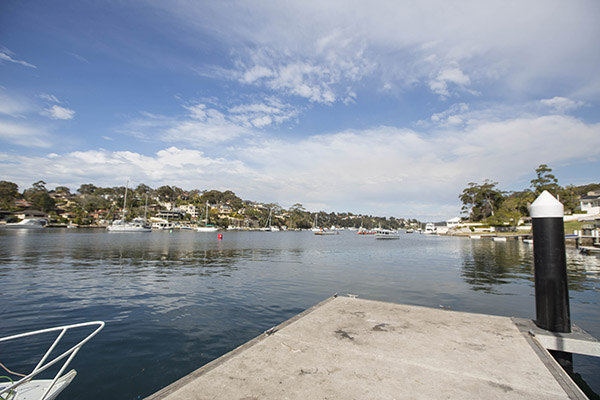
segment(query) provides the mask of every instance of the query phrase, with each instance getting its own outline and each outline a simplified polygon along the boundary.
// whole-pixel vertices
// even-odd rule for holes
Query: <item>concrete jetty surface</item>
[[[336,296],[323,302],[199,369],[148,398],[152,400],[199,399],[435,399],[587,399],[532,334],[522,331],[511,318],[467,313]]]

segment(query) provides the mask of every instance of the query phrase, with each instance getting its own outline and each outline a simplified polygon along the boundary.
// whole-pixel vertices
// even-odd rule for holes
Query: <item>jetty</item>
[[[539,328],[530,320],[453,311],[446,309],[397,304],[349,297],[334,296],[279,325],[150,396],[146,400],[205,399],[426,399],[436,398],[457,399],[581,399],[587,398],[547,350],[558,350],[600,356],[600,343],[574,325],[571,333],[556,334]]]

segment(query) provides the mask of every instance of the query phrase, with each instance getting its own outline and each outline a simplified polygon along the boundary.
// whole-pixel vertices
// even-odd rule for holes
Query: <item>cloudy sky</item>
[[[108,187],[144,183],[153,187],[169,184],[188,189],[231,189],[242,198],[288,206],[300,202],[308,209],[439,220],[460,214],[458,196],[467,183],[493,179],[503,190],[527,189],[538,164],[549,164],[562,185],[600,182],[600,2],[596,1],[391,1],[165,1],[28,1],[4,0],[0,5],[0,179],[16,182],[22,190],[43,179],[49,188],[62,185],[76,189],[85,182]]]

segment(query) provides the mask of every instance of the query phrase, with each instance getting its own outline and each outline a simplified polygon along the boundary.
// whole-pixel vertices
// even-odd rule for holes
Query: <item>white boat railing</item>
[[[0,343],[31,336],[39,335],[51,332],[59,332],[57,337],[45,353],[32,371],[17,381],[5,387],[0,387],[0,398],[9,398],[11,393],[18,390],[18,387],[30,382],[35,377],[66,358],[55,377],[51,380],[40,400],[46,399],[54,386],[83,345],[93,338],[106,324],[102,321],[93,321],[89,322],[62,326],[39,330],[11,336],[0,338]],[[46,361],[59,342],[65,335],[68,330],[97,325],[98,327],[75,345],[50,361]],[[7,392],[9,396],[3,396]]]

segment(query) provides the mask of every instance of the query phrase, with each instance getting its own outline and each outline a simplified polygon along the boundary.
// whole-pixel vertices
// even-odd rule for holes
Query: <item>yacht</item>
[[[364,228],[362,226],[358,229],[357,234],[360,235],[371,235],[377,233],[373,230],[371,230]]]
[[[125,194],[124,198],[124,202],[122,215],[122,219],[118,220],[114,220],[111,225],[106,228],[110,232],[151,232],[152,228],[151,224],[144,218],[135,218],[129,222],[125,218],[125,212],[127,199],[128,187],[128,182],[127,182]],[[146,202],[147,204],[147,197]]]
[[[398,232],[386,229],[377,229],[375,233],[375,238],[378,239],[399,239],[400,237]]]
[[[434,224],[432,223],[427,223],[425,227],[425,231],[422,233],[427,234],[436,234],[437,230]]]
[[[318,214],[315,214],[315,219],[313,225],[313,227],[311,229],[312,232],[318,232],[322,231],[322,229],[318,227],[317,220]]]
[[[208,224],[209,217],[208,212],[209,208],[209,204],[207,200],[206,204],[206,208],[204,216],[205,224],[205,226],[200,226],[196,228],[197,233],[198,232],[207,232],[205,233],[216,232],[218,229],[218,227]]]
[[[152,227],[145,219],[141,218],[135,218],[132,221],[118,220],[113,221],[111,225],[106,228],[110,232],[152,232]]]
[[[45,227],[47,223],[46,219],[36,218],[27,218],[17,223],[9,223],[5,225],[0,225],[0,228],[7,229],[40,229]]]
[[[262,231],[273,232],[279,232],[280,230],[281,229],[277,226],[273,226],[272,223],[272,210],[270,210],[269,213],[265,227],[261,229]]]

